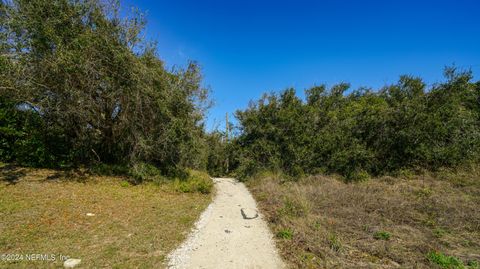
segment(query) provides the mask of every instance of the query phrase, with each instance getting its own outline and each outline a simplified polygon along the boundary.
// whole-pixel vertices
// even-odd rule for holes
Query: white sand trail
[[[195,228],[185,242],[177,249],[169,255],[169,268],[187,269],[194,268],[227,268],[234,269],[253,268],[272,269],[285,267],[275,248],[271,233],[261,215],[256,215],[257,209],[255,201],[243,183],[229,178],[215,178],[216,195],[213,201],[203,213],[197,223]]]

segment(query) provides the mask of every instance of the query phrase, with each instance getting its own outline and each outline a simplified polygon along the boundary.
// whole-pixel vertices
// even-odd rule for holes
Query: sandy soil
[[[271,233],[261,215],[257,213],[257,209],[255,201],[245,186],[241,183],[229,178],[216,178],[214,180],[217,192],[214,200],[201,216],[189,237],[181,246],[169,255],[169,268],[281,268],[285,267],[275,248]]]

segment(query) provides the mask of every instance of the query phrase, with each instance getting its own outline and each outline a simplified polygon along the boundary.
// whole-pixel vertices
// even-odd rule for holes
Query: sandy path
[[[177,249],[169,255],[169,268],[262,268],[269,269],[285,267],[276,251],[271,234],[265,222],[260,216],[255,217],[257,208],[255,201],[245,186],[233,179],[223,178],[214,179],[217,192],[215,199],[202,214],[194,230],[186,241]]]

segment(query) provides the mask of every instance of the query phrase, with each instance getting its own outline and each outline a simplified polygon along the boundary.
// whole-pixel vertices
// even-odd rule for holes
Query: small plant
[[[299,259],[302,263],[302,267],[305,268],[318,268],[320,264],[318,263],[319,261],[315,255],[315,254],[309,252],[305,252],[299,256]]]
[[[389,240],[391,238],[391,234],[389,232],[383,231],[378,231],[374,233],[373,237],[378,240]]]
[[[423,188],[416,191],[415,192],[418,197],[422,197],[426,198],[431,196],[433,192],[431,189],[426,187],[427,188]]]
[[[281,230],[277,232],[277,237],[283,239],[289,240],[293,238],[293,231],[290,229],[286,228],[286,229]]]
[[[443,236],[448,233],[448,231],[444,229],[438,227],[433,230],[433,235],[434,233],[435,237],[439,238]]]
[[[369,173],[364,170],[358,170],[360,171],[355,171],[350,174],[348,174],[346,179],[349,181],[356,181],[358,182],[367,181],[370,177]]]
[[[434,214],[431,214],[427,216],[426,219],[422,220],[422,223],[427,226],[431,228],[434,228],[438,226],[436,218]]]
[[[427,258],[431,263],[439,265],[441,268],[452,269],[461,269],[466,268],[461,260],[453,256],[449,256],[442,253],[433,251],[434,252],[430,252],[427,256]]]
[[[339,252],[343,250],[343,247],[337,235],[335,234],[330,234],[328,238],[328,242],[331,249],[336,252]]]
[[[310,207],[307,200],[306,199],[302,199],[302,197],[291,198],[289,197],[285,197],[284,201],[283,206],[279,211],[280,215],[285,215],[291,217],[300,217],[305,216],[308,214]]]
[[[317,220],[317,222],[316,220],[313,224],[314,229],[316,230],[320,230],[321,226],[322,228],[321,222]]]
[[[123,180],[120,184],[121,187],[129,187],[130,185],[130,183],[129,182],[124,180],[124,182]]]
[[[469,268],[474,269],[480,269],[480,263],[478,261],[472,260],[470,261],[468,261],[467,266],[468,264]]]
[[[412,179],[414,177],[415,173],[410,169],[403,168],[403,169],[398,170],[396,173],[397,176],[400,177],[407,179]]]

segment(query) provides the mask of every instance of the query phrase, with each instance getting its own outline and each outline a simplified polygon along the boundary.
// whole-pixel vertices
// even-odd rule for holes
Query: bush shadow
[[[25,169],[19,169],[17,166],[13,165],[7,165],[0,168],[0,181],[3,181],[7,183],[7,185],[15,185],[22,178],[26,176],[26,173]]]

